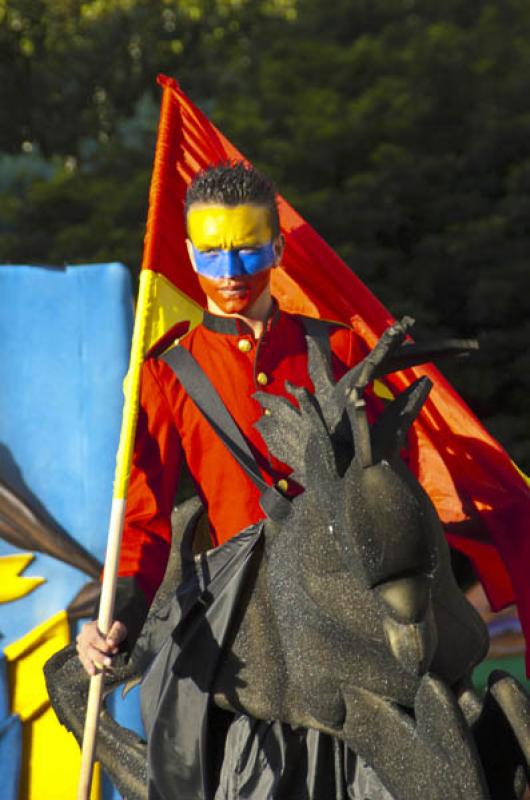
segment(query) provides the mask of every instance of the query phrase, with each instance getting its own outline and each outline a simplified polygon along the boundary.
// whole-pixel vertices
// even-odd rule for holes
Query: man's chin
[[[243,314],[248,307],[249,303],[247,295],[239,297],[221,298],[217,298],[217,304],[223,313],[228,314]]]
[[[226,314],[242,314],[251,301],[251,294],[246,287],[239,287],[231,290],[218,290],[212,298],[221,311]]]

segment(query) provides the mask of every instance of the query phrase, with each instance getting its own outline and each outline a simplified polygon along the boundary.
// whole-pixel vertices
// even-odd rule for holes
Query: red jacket
[[[142,373],[140,409],[131,478],[129,488],[119,572],[119,576],[134,576],[150,602],[162,579],[168,556],[171,537],[170,515],[184,457],[208,513],[213,544],[222,543],[264,516],[259,504],[259,492],[181,386],[171,369],[164,361],[151,358],[145,362]],[[300,319],[275,308],[262,337],[256,341],[251,330],[238,318],[220,317],[205,313],[204,322],[180,340],[179,344],[191,352],[218,391],[230,413],[246,436],[264,477],[270,483],[289,476],[289,468],[272,456],[254,425],[264,411],[253,395],[257,390],[288,397],[285,381],[314,390],[308,374],[304,327]],[[337,379],[366,355],[364,343],[348,328],[330,325],[333,376]],[[296,493],[296,486],[290,485],[286,493]]]

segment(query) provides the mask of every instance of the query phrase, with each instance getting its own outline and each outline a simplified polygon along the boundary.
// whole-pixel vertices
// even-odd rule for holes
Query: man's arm
[[[171,512],[183,458],[180,440],[164,388],[164,365],[149,359],[142,368],[140,401],[132,467],[130,477],[118,574],[118,582],[113,623],[106,638],[98,631],[96,621],[85,623],[77,639],[77,650],[81,661],[89,674],[94,674],[97,668],[110,666],[114,655],[120,650],[131,651],[143,625],[151,602],[163,578],[171,545]]]

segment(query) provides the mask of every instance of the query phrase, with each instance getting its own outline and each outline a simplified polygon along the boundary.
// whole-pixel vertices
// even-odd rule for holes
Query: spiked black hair
[[[276,191],[274,185],[253,167],[242,162],[226,162],[219,165],[205,169],[197,175],[189,187],[186,194],[185,209],[186,218],[191,205],[197,203],[208,203],[234,206],[247,203],[266,206],[269,211],[270,222],[274,238],[278,235],[280,230],[278,212],[276,202]]]

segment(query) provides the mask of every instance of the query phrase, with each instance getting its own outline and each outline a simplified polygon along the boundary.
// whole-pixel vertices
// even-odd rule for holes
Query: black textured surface
[[[361,393],[375,374],[380,374],[403,340],[409,323],[392,326],[366,360],[333,386],[324,352],[318,342],[308,337],[310,372],[317,396],[295,387],[290,388],[300,407],[267,393],[263,401],[271,412],[257,423],[271,451],[292,467],[305,492],[293,500],[291,513],[282,525],[266,522],[263,551],[246,588],[229,653],[216,679],[214,698],[222,708],[239,708],[262,720],[272,719],[328,732],[341,738],[373,768],[396,800],[507,800],[520,797],[524,782],[522,765],[530,756],[530,704],[525,692],[511,679],[494,684],[482,705],[468,693],[461,709],[457,701],[459,689],[488,649],[485,625],[455,584],[443,531],[431,502],[397,455],[408,429],[428,394],[429,384],[422,380],[390,404],[372,430],[367,425]],[[83,694],[64,687],[79,683],[79,673],[58,660],[48,672],[51,699],[64,723],[76,731]],[[116,681],[143,669],[172,627],[162,599],[157,601],[126,672],[116,676]],[[137,745],[120,732],[118,744],[106,745],[103,763],[118,784],[123,786],[122,763],[142,786],[141,755]],[[181,573],[182,548],[177,550],[160,595],[168,597]],[[500,768],[492,757],[499,736],[505,741]],[[141,798],[128,786],[126,798]]]

